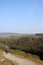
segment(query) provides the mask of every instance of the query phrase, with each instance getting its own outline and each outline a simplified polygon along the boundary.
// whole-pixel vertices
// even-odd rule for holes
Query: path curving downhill
[[[10,53],[6,54],[5,52],[3,53],[4,57],[5,57],[10,60],[12,61],[16,61],[19,65],[40,65],[35,63],[35,62],[27,60],[28,59],[23,59],[16,56]]]

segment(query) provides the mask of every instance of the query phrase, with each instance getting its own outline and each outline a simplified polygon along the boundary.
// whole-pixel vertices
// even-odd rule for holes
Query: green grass
[[[35,62],[43,65],[43,61],[41,60],[40,59],[37,55],[27,54],[27,58],[33,61],[35,61]]]

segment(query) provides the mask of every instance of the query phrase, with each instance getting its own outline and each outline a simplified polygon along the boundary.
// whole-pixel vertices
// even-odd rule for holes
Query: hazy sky
[[[21,33],[43,33],[43,0],[0,0],[0,32],[8,32]]]

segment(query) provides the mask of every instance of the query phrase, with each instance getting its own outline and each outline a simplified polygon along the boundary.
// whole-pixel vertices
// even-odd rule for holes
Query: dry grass
[[[0,50],[0,65],[19,65],[15,62],[13,62],[9,60],[4,57],[3,56],[3,52],[4,51]]]

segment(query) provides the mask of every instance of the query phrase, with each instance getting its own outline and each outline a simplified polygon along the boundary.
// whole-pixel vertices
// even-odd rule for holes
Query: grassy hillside
[[[35,61],[43,63],[43,36],[39,36],[35,35],[36,36],[22,36],[18,37],[20,36],[16,37],[0,37],[0,49],[5,50],[5,47],[7,44],[9,51],[10,52],[18,56],[29,59],[30,57],[31,60],[35,60]],[[11,49],[12,49],[12,50],[11,51]]]
[[[12,37],[8,38],[9,37],[1,38],[0,39],[0,43],[6,45],[11,49],[16,50],[21,50],[27,52],[25,53],[29,53],[34,54],[39,56],[42,61],[43,59],[43,36],[22,36],[20,37],[14,37],[16,38]]]

